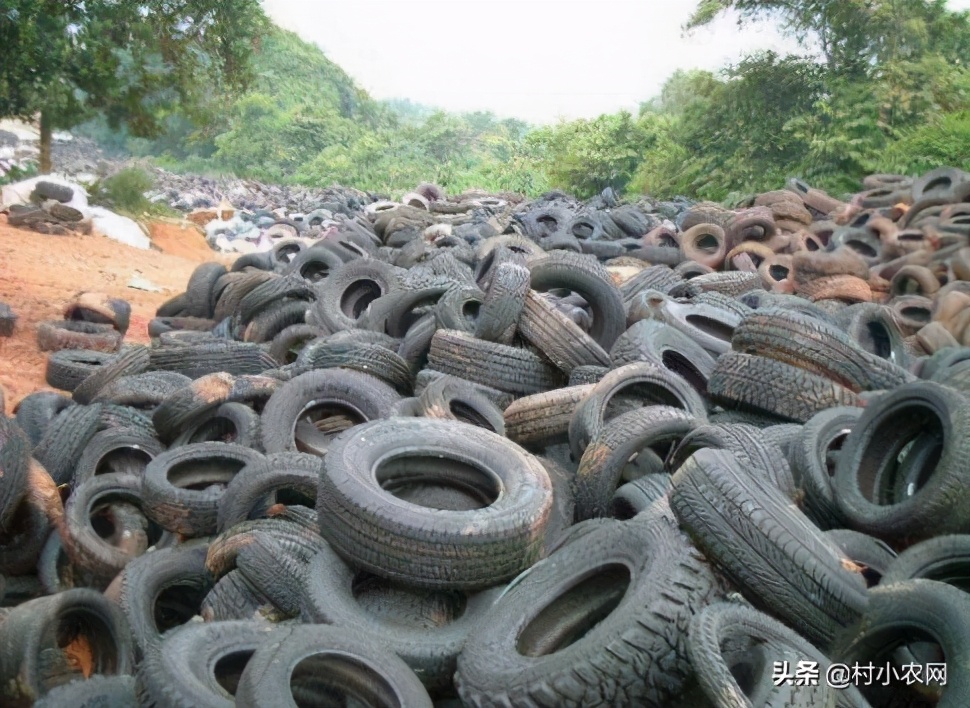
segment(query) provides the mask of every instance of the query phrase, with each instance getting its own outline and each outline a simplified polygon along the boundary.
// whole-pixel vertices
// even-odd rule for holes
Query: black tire
[[[75,401],[81,404],[90,404],[101,390],[123,376],[132,376],[142,373],[148,369],[150,361],[149,348],[140,345],[127,348],[100,366],[74,388],[72,396]]]
[[[254,588],[238,569],[233,569],[218,580],[202,602],[199,614],[208,623],[246,620],[251,623],[254,619],[258,621],[265,620],[269,614],[275,611],[268,598]]]
[[[915,379],[908,371],[886,360],[865,351],[839,329],[809,316],[790,310],[768,308],[757,311],[747,316],[735,330],[731,345],[735,351],[772,358],[829,379],[853,391],[891,389]]]
[[[172,440],[169,447],[173,448],[203,442],[216,442],[231,443],[261,451],[262,441],[260,425],[260,417],[249,405],[231,402],[221,404],[218,408],[206,412],[184,428],[180,434]]]
[[[144,502],[141,496],[142,479],[133,475],[105,474],[89,479],[75,487],[65,506],[64,546],[73,566],[91,577],[99,587],[104,587],[134,558],[144,553],[162,534],[158,529],[154,538],[150,537],[149,524],[143,513]],[[95,531],[95,517],[109,525],[101,532]],[[102,535],[110,531],[110,536]]]
[[[902,386],[871,401],[846,440],[837,463],[833,484],[838,506],[851,527],[887,541],[915,541],[946,533],[962,533],[970,529],[970,508],[962,501],[970,491],[970,480],[964,472],[970,452],[970,407],[963,395],[934,383],[922,381]]]
[[[90,350],[80,350],[67,349],[53,352],[48,355],[45,376],[46,382],[52,387],[63,391],[72,392],[88,376],[111,359],[113,355],[108,353]]]
[[[129,708],[137,704],[135,681],[134,677],[129,675],[105,676],[93,675],[87,678],[62,685],[50,691],[34,704],[34,708]]]
[[[823,410],[837,406],[860,406],[861,402],[855,393],[833,381],[769,358],[736,352],[727,352],[720,357],[708,383],[708,390],[714,401],[732,407],[776,416],[782,420],[804,423]]]
[[[12,523],[27,492],[29,480],[29,463],[31,455],[31,445],[26,435],[10,420],[0,414],[0,476],[3,480],[0,490],[0,535],[4,535],[8,525]],[[5,568],[0,568],[0,573],[10,572]]]
[[[72,187],[49,181],[43,180],[35,183],[33,193],[41,202],[45,200],[54,200],[62,204],[70,202],[73,198],[74,194],[74,190]]]
[[[628,522],[605,521],[568,543],[517,579],[494,605],[467,642],[459,659],[456,685],[465,705],[549,706],[592,705],[664,707],[681,691],[691,671],[685,646],[686,628],[692,616],[714,595],[716,582],[711,572],[669,515],[652,513]]]
[[[570,387],[598,383],[609,371],[609,367],[593,366],[581,366],[573,369],[569,376],[568,385]]]
[[[601,380],[576,408],[569,424],[569,438],[572,454],[577,460],[581,459],[587,447],[609,421],[627,410],[645,405],[665,405],[684,410],[695,418],[706,419],[706,403],[700,396],[685,380],[663,368],[646,362],[638,362],[612,370]]]
[[[270,399],[264,408],[261,419],[263,446],[267,452],[300,451],[323,455],[334,434],[361,423],[389,417],[393,406],[401,397],[392,387],[377,378],[354,371],[331,369],[303,374],[282,385]]]
[[[247,403],[258,407],[266,403],[281,384],[278,380],[263,376],[244,376],[236,377],[222,372],[198,378],[189,386],[178,390],[165,399],[153,412],[152,420],[162,442],[169,444],[186,430],[201,423],[223,404],[228,402]]]
[[[683,410],[666,406],[651,406],[628,412],[611,420],[591,442],[584,452],[575,481],[576,521],[599,517],[609,517],[613,508],[613,501],[626,467],[632,464],[631,457],[659,447],[660,466],[670,447],[676,444],[698,426],[698,420]]]
[[[879,358],[884,359],[904,369],[908,367],[910,357],[907,351],[903,335],[899,327],[896,316],[891,308],[873,303],[860,303],[844,308],[837,316],[838,323],[862,349]]]
[[[715,366],[715,359],[698,344],[684,333],[660,321],[649,319],[635,322],[619,337],[610,352],[610,363],[614,368],[638,361],[645,361],[665,368],[684,379],[702,396],[707,396],[707,384]]]
[[[701,449],[689,458],[674,475],[670,502],[681,523],[708,558],[719,566],[752,604],[778,617],[814,643],[826,648],[839,632],[859,619],[865,606],[866,590],[861,574],[848,570],[840,553],[805,516],[800,513],[781,492],[761,485],[743,469],[735,456],[727,451]]]
[[[310,301],[315,300],[315,293],[310,284],[300,278],[291,276],[280,276],[268,280],[256,286],[242,297],[237,307],[232,314],[241,326],[248,325],[256,316],[280,302],[288,300],[306,301],[305,307],[310,307]]]
[[[211,262],[198,265],[190,277],[186,287],[186,304],[185,311],[188,316],[212,319],[216,303],[215,291],[217,280],[227,273],[226,267],[219,263]]]
[[[438,330],[432,337],[429,358],[429,367],[447,374],[516,394],[528,394],[559,387],[562,380],[561,374],[535,354],[528,350],[476,339],[468,333],[451,330]]]
[[[694,617],[690,624],[687,647],[695,677],[711,703],[719,708],[749,708],[753,706],[796,706],[806,707],[840,706],[869,707],[854,686],[847,690],[833,688],[822,678],[817,682],[799,686],[793,681],[779,683],[773,678],[774,666],[782,661],[797,665],[799,661],[811,662],[825,678],[832,662],[820,651],[782,623],[752,608],[734,602],[719,602],[706,607]]]
[[[194,379],[213,373],[224,372],[238,376],[259,374],[266,370],[279,367],[279,363],[272,359],[259,344],[229,341],[169,347],[158,347],[151,349],[150,362],[152,370],[175,371]]]
[[[539,462],[515,444],[481,428],[453,422],[402,418],[368,423],[335,439],[327,455],[317,501],[322,536],[344,557],[363,569],[387,578],[424,587],[448,589],[473,589],[486,587],[515,576],[538,559],[552,505],[552,491],[548,474]],[[408,490],[423,486],[451,487],[476,496],[482,509],[471,511],[432,510],[405,501]]]
[[[593,338],[586,334],[583,329],[550,304],[545,298],[530,290],[526,295],[518,322],[518,332],[522,338],[529,342],[568,376],[575,367],[586,365],[609,366],[610,357]]]
[[[252,656],[240,680],[236,704],[241,708],[261,708],[268,705],[281,705],[289,708],[307,704],[320,705],[336,700],[340,705],[401,706],[431,708],[432,702],[419,680],[403,661],[374,643],[356,637],[352,638],[340,629],[315,625],[279,628]],[[296,695],[300,695],[301,701],[297,702]]]
[[[187,537],[208,535],[216,532],[218,505],[228,483],[246,465],[258,461],[262,456],[258,452],[238,445],[219,443],[199,443],[169,450],[154,458],[145,470],[142,490],[147,515],[164,529]]]
[[[72,400],[60,394],[46,391],[37,391],[24,397],[17,405],[15,409],[15,421],[19,427],[28,437],[31,450],[40,442],[50,424],[61,412],[75,404]]]
[[[140,663],[145,656],[160,651],[163,633],[188,622],[200,612],[203,599],[212,587],[212,580],[205,568],[207,545],[190,544],[155,550],[130,562],[121,574],[114,599],[127,617],[135,647],[136,658]]]
[[[788,499],[795,500],[798,496],[791,469],[785,456],[777,446],[769,441],[763,430],[744,423],[712,424],[698,426],[684,437],[670,452],[665,463],[666,468],[672,475],[695,452],[704,448],[710,448],[728,450],[736,456],[748,474],[760,482],[766,482],[783,493]]]
[[[822,530],[844,527],[846,520],[836,501],[833,484],[836,462],[846,439],[858,422],[863,413],[863,408],[835,407],[821,412],[812,417],[803,427],[791,458],[796,484],[804,493],[804,511]]]
[[[231,622],[189,623],[165,635],[160,650],[147,654],[138,667],[137,680],[140,705],[152,708],[233,708],[236,704],[233,694],[244,672],[244,667],[258,647],[271,641],[276,630],[266,624],[247,621]]]
[[[344,265],[343,259],[335,252],[323,246],[314,246],[303,251],[296,256],[283,271],[285,275],[299,278],[310,283],[320,283],[339,271]]]
[[[320,324],[331,331],[337,331],[354,328],[360,317],[374,300],[388,295],[399,290],[402,271],[396,267],[371,259],[363,259],[341,266],[319,286],[317,300],[312,308]]]
[[[65,320],[79,320],[112,325],[122,336],[126,333],[130,325],[131,305],[126,301],[121,299],[109,298],[105,295],[94,293],[83,293],[66,307],[63,316]]]
[[[554,253],[530,262],[531,288],[540,292],[560,288],[577,292],[587,302],[592,313],[593,323],[589,334],[603,349],[608,351],[625,328],[626,315],[620,292],[613,283],[607,271],[593,259],[586,256],[563,253]]]
[[[505,435],[505,422],[502,410],[488,397],[476,389],[474,385],[464,380],[449,376],[444,376],[425,387],[419,399],[420,415],[429,418],[452,420],[478,426],[503,436]]]
[[[46,352],[54,352],[65,349],[90,350],[111,353],[115,352],[121,347],[122,335],[110,325],[93,323],[81,321],[42,321],[37,326],[37,343],[40,350]]]
[[[156,317],[178,317],[183,316],[188,305],[186,295],[182,293],[171,298],[160,305],[156,311]]]
[[[75,466],[72,481],[72,487],[82,484],[94,476],[108,473],[141,476],[150,461],[165,449],[157,439],[141,431],[124,428],[111,428],[96,433],[85,446]]]
[[[856,633],[834,656],[839,661],[850,666],[872,664],[883,665],[901,648],[913,642],[932,642],[942,654],[941,664],[946,667],[945,687],[937,681],[908,686],[898,679],[883,687],[885,681],[873,682],[871,686],[862,688],[863,695],[874,705],[889,706],[937,705],[941,708],[956,708],[970,703],[970,598],[958,589],[932,580],[917,579],[883,585],[870,591],[868,606]],[[933,691],[938,692],[939,701],[933,700]]]
[[[33,452],[34,458],[42,464],[57,485],[67,484],[71,480],[75,466],[85,448],[98,430],[102,408],[101,403],[89,406],[72,406],[65,409],[52,420]]]
[[[126,620],[120,610],[99,593],[89,589],[71,589],[53,596],[39,598],[20,605],[9,613],[3,623],[3,631],[0,635],[0,685],[5,707],[29,706],[54,687],[83,676],[81,665],[69,661],[63,646],[74,639],[90,653],[85,658],[91,673],[106,675],[130,674],[134,667],[133,648]]]
[[[441,329],[451,329],[474,333],[476,329],[478,319],[486,295],[475,285],[461,285],[449,288],[439,300],[434,309],[434,314],[437,327]]]
[[[327,336],[328,332],[315,325],[303,324],[296,324],[287,327],[275,335],[269,347],[269,355],[283,366],[296,362],[302,349],[311,341],[319,337]]]
[[[921,578],[946,583],[958,588],[966,593],[970,592],[970,535],[962,534],[940,536],[912,545],[892,560],[884,570],[882,582],[887,585],[892,583]]]
[[[378,643],[404,660],[421,679],[426,688],[434,695],[449,694],[458,656],[468,636],[476,627],[501,590],[496,588],[473,594],[450,591],[429,592],[391,583],[369,574],[356,572],[328,547],[324,547],[311,561],[302,579],[305,616],[311,622],[331,625],[366,641]]]
[[[100,402],[135,408],[148,411],[152,410],[168,397],[177,391],[192,384],[192,379],[175,372],[144,372],[139,374],[121,376],[102,387],[94,397],[92,402]]]
[[[217,520],[217,530],[220,534],[238,523],[261,516],[271,506],[279,502],[280,497],[286,499],[286,504],[299,504],[308,508],[315,508],[317,489],[322,466],[321,459],[310,455],[283,453],[269,456],[245,467],[230,481],[219,504]]]
[[[218,322],[211,319],[196,317],[156,317],[149,321],[147,330],[150,337],[159,338],[164,334],[172,332],[187,332],[210,333]]]
[[[248,342],[263,343],[271,341],[283,330],[294,325],[305,324],[306,315],[309,303],[302,300],[280,300],[263,310],[252,319],[243,331],[242,340]]]
[[[645,511],[656,502],[667,497],[672,487],[671,476],[665,473],[649,474],[620,486],[613,495],[610,516],[615,519],[622,520],[628,520]]]
[[[224,276],[222,280],[232,277],[220,292],[218,286],[216,289],[218,293],[218,299],[211,319],[218,321],[235,316],[243,299],[251,292],[261,285],[278,278],[272,274],[261,270],[229,276]]]
[[[315,369],[327,369],[338,368],[356,371],[379,379],[392,386],[403,395],[413,392],[413,376],[407,362],[397,353],[379,344],[347,343],[331,341],[328,337],[306,345],[295,363]]]
[[[871,536],[847,529],[834,529],[825,532],[825,536],[839,548],[847,558],[857,565],[862,567],[861,571],[869,589],[881,583],[887,572],[896,561],[897,556],[893,549],[884,542]]]
[[[475,334],[477,338],[502,344],[511,344],[515,335],[521,312],[530,288],[531,274],[524,265],[513,262],[499,263],[491,272],[485,299],[476,325]]]

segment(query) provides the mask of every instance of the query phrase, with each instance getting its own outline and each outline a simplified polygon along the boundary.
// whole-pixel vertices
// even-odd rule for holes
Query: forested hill
[[[969,167],[970,143],[970,21],[967,13],[951,13],[943,0],[873,0],[864,4],[821,0],[780,4],[769,0],[703,0],[693,21],[701,25],[726,8],[736,7],[743,18],[768,17],[791,34],[796,52],[785,57],[769,52],[753,54],[719,71],[676,72],[655,98],[647,95],[638,115],[622,112],[540,128],[485,112],[456,115],[402,100],[376,101],[320,50],[292,33],[271,26],[261,37],[255,57],[255,80],[243,95],[225,96],[214,89],[205,120],[193,122],[179,113],[164,116],[165,134],[155,140],[131,139],[88,127],[88,133],[177,170],[324,186],[337,183],[377,192],[401,193],[423,180],[435,180],[451,192],[473,187],[537,194],[554,187],[588,197],[608,185],[632,195],[648,192],[660,198],[680,194],[722,201],[777,187],[794,175],[839,194],[858,190],[863,175],[876,172],[918,173],[942,164]],[[822,57],[810,54],[811,38],[825,36],[835,49]],[[820,2],[843,10],[822,15],[811,10]]]

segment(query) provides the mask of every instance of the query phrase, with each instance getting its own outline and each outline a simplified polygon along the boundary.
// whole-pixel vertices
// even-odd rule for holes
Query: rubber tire
[[[374,576],[356,572],[328,547],[324,547],[310,562],[302,578],[305,620],[334,626],[353,636],[379,644],[405,661],[419,677],[429,692],[436,696],[450,693],[458,657],[465,642],[503,589],[499,587],[472,594],[444,591],[433,593],[383,581]],[[376,586],[372,604],[357,599],[362,583],[365,587]],[[464,611],[458,616],[450,619],[446,616],[460,602]]]
[[[812,417],[803,427],[791,458],[797,484],[804,493],[804,511],[820,529],[826,530],[845,527],[846,520],[836,501],[833,486],[834,460],[829,470],[828,452],[839,437],[846,436],[857,425],[864,409],[851,407],[835,407],[821,412]]]
[[[415,675],[402,660],[374,643],[354,637],[339,629],[318,625],[278,628],[268,640],[257,649],[248,663],[239,683],[235,705],[241,708],[261,708],[272,705],[294,708],[298,705],[293,695],[295,689],[306,692],[303,697],[313,705],[320,705],[335,699],[343,705],[362,705],[386,707],[401,706],[431,708],[433,704],[425,689]],[[305,675],[298,668],[302,662],[313,656],[325,657],[329,654],[335,665],[319,667],[315,664]]]
[[[188,537],[209,535],[216,532],[218,507],[224,492],[222,485],[226,484],[246,465],[256,462],[263,457],[259,452],[237,445],[222,443],[198,443],[168,450],[154,458],[144,472],[142,492],[145,505],[144,509],[149,518],[166,530]],[[170,470],[181,465],[200,466],[200,470],[177,481],[170,480]],[[225,469],[207,469],[206,462],[229,461],[230,465]],[[179,484],[199,485],[207,482],[211,485],[204,489],[185,488]]]
[[[207,544],[188,544],[169,548],[159,548],[130,562],[105,594],[117,603],[127,617],[135,647],[136,660],[140,663],[145,656],[160,650],[163,633],[189,621],[199,613],[204,596],[211,590],[213,583],[205,568]],[[184,595],[173,597],[173,588],[181,588]],[[158,620],[160,616],[166,621],[163,627],[159,627]]]
[[[794,681],[778,683],[774,680],[772,667],[784,659],[798,666],[799,661],[812,662],[824,678],[832,662],[815,647],[782,623],[752,608],[733,602],[719,602],[706,607],[692,619],[688,633],[687,648],[695,676],[711,704],[721,708],[781,708],[785,706],[814,707],[842,706],[869,707],[854,686],[844,690],[830,687],[824,680],[806,685],[796,685]],[[741,672],[753,686],[746,692],[738,683],[735,672]],[[747,671],[739,670],[747,663]],[[731,665],[732,657],[738,664]]]
[[[271,396],[261,415],[261,427],[264,449],[269,453],[289,451],[297,451],[299,447],[295,438],[296,427],[300,418],[311,406],[328,402],[347,410],[364,422],[390,417],[393,405],[402,398],[391,386],[372,376],[354,371],[330,369],[305,373],[285,383]]]
[[[707,416],[706,403],[700,396],[685,380],[663,368],[646,362],[637,362],[612,370],[601,380],[576,408],[570,421],[569,432],[570,449],[575,460],[581,459],[587,447],[600,433],[608,421],[620,414],[611,404],[620,403],[621,392],[626,389],[630,398],[644,405],[665,405],[684,410],[694,417],[704,420]]]
[[[325,461],[317,503],[321,534],[341,555],[357,566],[383,577],[421,587],[470,590],[484,588],[515,576],[539,558],[553,502],[550,476],[537,460],[513,443],[489,431],[461,423],[413,418],[371,422],[340,435],[332,444]],[[450,480],[449,486],[475,489],[485,476],[503,491],[490,504],[483,492],[484,508],[472,511],[434,510],[412,504],[385,490],[377,481],[380,462],[409,457],[421,457],[421,463],[405,463],[400,470],[382,468],[391,474],[383,484]],[[432,458],[453,461],[434,464]]]
[[[89,350],[65,349],[48,354],[45,376],[46,382],[52,387],[63,391],[72,392],[87,377],[107,362],[113,358],[111,353]]]
[[[736,457],[728,451],[702,449],[690,457],[674,475],[670,503],[681,523],[708,558],[718,564],[751,603],[777,617],[824,650],[844,628],[859,620],[866,603],[866,588],[860,574],[847,570],[840,553],[804,515],[799,512],[781,492],[761,485],[743,469]]]
[[[835,659],[850,666],[890,657],[893,650],[912,641],[931,641],[941,647],[947,669],[947,680],[939,700],[935,705],[939,708],[960,708],[970,703],[970,598],[957,588],[931,580],[916,579],[879,586],[870,592],[869,603],[861,624],[849,642],[836,653]],[[921,694],[904,689],[904,684],[898,681],[886,688],[874,687],[862,690],[865,697],[875,705],[903,706],[916,704]]]
[[[613,501],[625,468],[634,454],[650,449],[652,445],[677,442],[696,428],[698,420],[683,410],[666,406],[652,406],[628,412],[613,419],[591,442],[584,452],[575,481],[576,509],[576,522],[591,518],[610,516],[613,506]]]
[[[59,677],[54,670],[67,671],[67,659],[58,647],[59,636],[79,628],[84,617],[86,635],[82,637],[90,647],[93,674],[128,675],[134,668],[133,649],[126,620],[120,610],[96,591],[89,589],[71,589],[58,594],[25,602],[11,611],[3,622],[3,631],[0,635],[0,674],[4,704],[13,708],[32,705],[34,701],[55,686]],[[62,663],[57,665],[58,654]]]
[[[664,707],[681,691],[691,671],[685,647],[686,628],[693,614],[708,602],[716,590],[716,580],[702,558],[677,528],[668,513],[649,513],[627,522],[604,520],[556,551],[515,580],[487,614],[459,657],[456,685],[465,706],[579,706],[592,705]],[[631,577],[625,592],[608,582],[611,576],[601,571],[622,568]],[[581,595],[569,595],[569,591],[583,582],[594,585]],[[524,640],[533,651],[526,655],[518,650]]]
[[[804,423],[820,411],[836,406],[861,406],[861,401],[855,393],[832,381],[787,364],[764,357],[736,352],[727,352],[719,358],[708,384],[709,393],[714,401],[730,407],[776,416],[782,420]]]
[[[970,593],[970,575],[967,571],[970,566],[970,534],[955,534],[936,537],[913,545],[900,553],[888,566],[883,575],[883,583],[887,585],[892,583],[921,578],[950,584],[966,593]]]
[[[836,501],[850,527],[890,542],[901,541],[912,542],[947,533],[963,533],[970,529],[970,509],[962,501],[970,491],[970,480],[964,472],[970,453],[970,406],[961,394],[932,382],[921,381],[899,387],[870,402],[848,437],[837,462],[833,485]],[[905,445],[915,440],[910,458],[919,466],[914,470],[906,470],[906,461],[897,460]],[[907,493],[898,489],[899,483],[914,487],[916,491]]]

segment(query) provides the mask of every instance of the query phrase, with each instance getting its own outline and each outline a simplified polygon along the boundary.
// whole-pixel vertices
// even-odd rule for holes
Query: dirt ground
[[[102,292],[128,301],[132,308],[131,322],[125,342],[148,343],[147,325],[161,303],[183,291],[193,269],[201,262],[216,260],[231,264],[232,258],[211,251],[198,230],[171,223],[153,223],[150,228],[155,250],[144,251],[98,236],[51,236],[9,227],[5,216],[0,215],[0,300],[8,304],[19,317],[13,337],[0,339],[0,385],[5,393],[7,414],[26,395],[38,389],[49,389],[45,381],[46,354],[38,349],[36,342],[36,325],[43,320],[61,319],[65,305],[77,294],[84,291]],[[164,290],[157,293],[130,288],[128,284],[133,276],[139,276]]]

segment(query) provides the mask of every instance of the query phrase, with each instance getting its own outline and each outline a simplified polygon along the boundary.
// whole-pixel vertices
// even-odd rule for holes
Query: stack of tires
[[[969,513],[965,460],[970,432],[964,373],[970,349],[962,346],[963,251],[969,234],[959,199],[970,199],[970,176],[951,169],[907,184],[886,174],[868,180],[893,187],[884,207],[876,186],[846,205],[797,181],[732,210],[705,204],[688,207],[673,224],[654,224],[645,205],[618,205],[610,193],[584,205],[559,194],[513,207],[505,199],[451,201],[425,184],[407,206],[378,211],[294,255],[241,257],[232,269],[205,263],[150,324],[152,346],[130,346],[62,371],[52,354],[54,392],[29,394],[0,425],[0,684],[4,705],[263,706],[267,705],[558,706],[967,705]],[[615,259],[610,248],[566,246],[575,240],[623,242],[640,231],[639,247]],[[881,681],[864,681],[851,667],[888,667]]]

